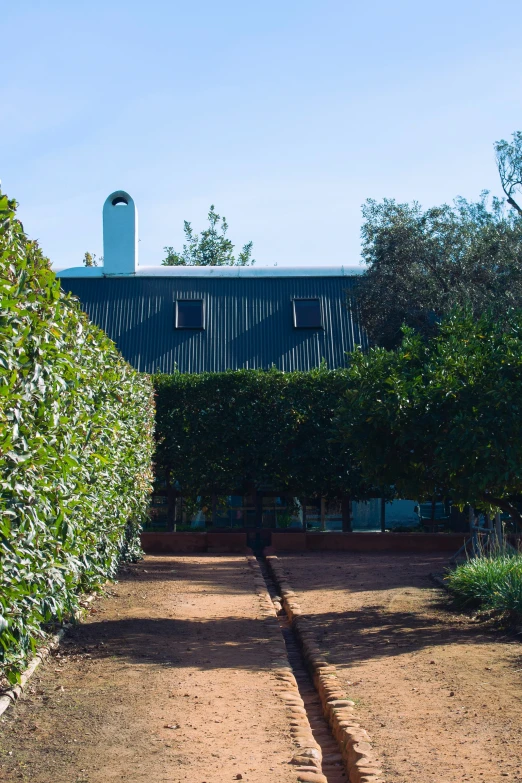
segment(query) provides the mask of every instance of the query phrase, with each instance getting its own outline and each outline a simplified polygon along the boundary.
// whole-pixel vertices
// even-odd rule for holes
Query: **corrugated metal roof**
[[[347,304],[348,296],[357,278],[322,276],[286,277],[149,277],[61,278],[62,287],[79,298],[86,314],[113,339],[126,359],[140,371],[170,373],[177,369],[183,372],[222,371],[228,369],[276,367],[284,371],[313,369],[324,359],[330,368],[346,366],[346,353],[359,344],[366,345],[366,339]],[[203,299],[205,304],[205,330],[180,330],[173,328],[176,299]],[[292,302],[293,298],[320,298],[324,329],[295,329],[293,323]]]

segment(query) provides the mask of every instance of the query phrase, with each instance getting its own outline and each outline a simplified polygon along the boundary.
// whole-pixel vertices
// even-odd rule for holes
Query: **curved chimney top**
[[[131,196],[123,190],[118,190],[108,196],[103,207],[103,255],[104,259],[103,274],[108,275],[126,275],[135,274],[138,264],[138,216],[135,204]]]

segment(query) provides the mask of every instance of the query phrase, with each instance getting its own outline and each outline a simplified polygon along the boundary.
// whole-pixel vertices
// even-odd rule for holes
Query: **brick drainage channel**
[[[327,661],[316,641],[312,626],[300,606],[295,592],[290,584],[283,564],[274,555],[264,552],[265,562],[269,572],[273,578],[281,597],[280,601],[297,640],[304,662],[308,665],[316,691],[320,698],[324,715],[327,719],[333,736],[337,741],[340,752],[350,783],[382,783],[382,771],[374,754],[369,735],[357,721],[354,702],[347,699],[339,682],[335,666]]]
[[[306,665],[298,642],[288,617],[281,605],[276,586],[265,561],[264,557],[257,557],[257,562],[266,585],[267,591],[273,603],[277,613],[277,618],[284,641],[288,660],[295,679],[300,697],[304,704],[304,708],[313,737],[320,749],[322,758],[321,767],[315,771],[324,775],[328,783],[348,783],[339,747],[330,730],[329,725],[323,714],[321,699],[314,686]],[[299,726],[295,725],[291,730],[294,735],[298,734]],[[313,780],[315,776],[310,769],[309,779]],[[298,780],[306,780],[306,775],[301,774]]]

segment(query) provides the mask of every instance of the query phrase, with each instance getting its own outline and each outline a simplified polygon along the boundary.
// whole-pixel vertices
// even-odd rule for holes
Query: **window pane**
[[[203,300],[177,300],[177,328],[203,328]]]
[[[306,300],[302,300],[294,300],[295,326],[299,328],[318,328],[322,326],[321,319],[320,299],[310,299]]]

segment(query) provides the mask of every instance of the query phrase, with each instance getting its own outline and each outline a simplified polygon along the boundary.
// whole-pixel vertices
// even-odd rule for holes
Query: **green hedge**
[[[501,320],[490,312],[478,317],[465,310],[458,310],[439,324],[437,336],[427,341],[407,329],[401,344],[394,352],[375,347],[366,353],[356,352],[351,357],[349,390],[339,416],[339,432],[355,450],[365,479],[393,484],[399,497],[426,499],[443,496],[462,507],[468,504],[493,514],[500,509],[522,524],[519,505],[522,498],[522,310],[506,311]]]
[[[41,634],[45,624],[67,616],[77,607],[80,592],[94,589],[115,574],[119,561],[139,556],[139,526],[146,510],[151,484],[151,459],[153,443],[153,390],[149,379],[133,370],[122,358],[111,341],[85,317],[76,300],[63,293],[37,243],[28,239],[15,215],[16,204],[0,194],[0,668],[14,682],[28,654]]]
[[[255,488],[268,487],[302,496],[352,497],[357,500],[375,495],[375,491],[362,483],[348,446],[338,441],[334,420],[339,402],[347,388],[347,370],[327,370],[323,367],[314,371],[284,373],[277,370],[243,370],[218,373],[158,375],[153,378],[156,391],[157,423],[157,465],[183,493],[189,496],[230,493],[236,490],[248,492]]]

